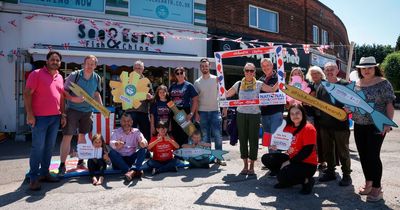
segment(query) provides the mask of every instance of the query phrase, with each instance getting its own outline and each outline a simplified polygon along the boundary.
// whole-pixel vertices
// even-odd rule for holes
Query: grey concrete
[[[106,176],[106,185],[96,187],[90,184],[88,177],[65,179],[61,183],[51,184],[44,184],[41,192],[30,192],[27,184],[24,180],[24,175],[28,168],[29,142],[16,142],[9,140],[0,144],[0,208],[5,209],[135,209],[235,209],[400,209],[400,172],[399,167],[400,157],[399,153],[400,147],[400,129],[394,129],[386,138],[383,146],[381,156],[384,164],[383,183],[385,200],[377,203],[365,203],[366,196],[361,196],[356,193],[364,181],[353,137],[351,137],[351,147],[353,185],[348,187],[339,187],[336,181],[325,183],[316,183],[313,193],[305,196],[298,193],[300,186],[296,186],[288,189],[273,189],[276,179],[266,176],[267,171],[261,170],[261,163],[257,161],[256,168],[257,178],[249,178],[239,175],[242,165],[239,154],[239,146],[230,146],[228,141],[224,141],[223,148],[231,152],[226,155],[228,166],[224,167],[213,165],[210,170],[202,169],[182,169],[177,173],[170,173],[162,174],[152,177],[148,175],[140,180],[135,180],[130,183],[124,183],[121,176],[117,175]],[[396,111],[395,121],[400,124],[400,111]],[[265,148],[260,148],[259,157],[265,152]],[[54,158],[58,158],[58,146],[55,151]],[[337,171],[341,172],[339,166]]]

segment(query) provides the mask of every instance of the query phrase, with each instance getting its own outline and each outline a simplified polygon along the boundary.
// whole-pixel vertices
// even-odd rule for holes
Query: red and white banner
[[[219,88],[219,98],[225,99],[226,90],[225,85],[224,79],[222,59],[227,58],[239,57],[251,55],[264,54],[275,53],[275,57],[277,62],[278,81],[284,83],[284,77],[283,79],[284,72],[283,49],[284,48],[280,45],[276,46],[270,46],[266,47],[254,48],[239,50],[226,51],[216,52],[214,53],[216,65],[217,76]]]
[[[108,144],[109,144],[111,136],[112,131],[115,129],[115,113],[110,113],[110,114],[109,118],[105,118],[101,113],[93,113],[92,116],[93,125],[92,130],[90,137],[98,133],[102,135],[107,145]]]

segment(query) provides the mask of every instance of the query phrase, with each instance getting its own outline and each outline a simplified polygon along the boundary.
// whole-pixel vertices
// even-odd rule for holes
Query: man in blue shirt
[[[70,145],[72,137],[78,131],[78,143],[85,143],[85,139],[84,136],[91,131],[92,125],[92,121],[91,117],[93,109],[91,105],[84,101],[84,98],[76,96],[70,91],[71,82],[74,82],[84,90],[98,102],[102,105],[101,90],[101,77],[96,73],[94,71],[97,66],[98,59],[92,55],[90,55],[84,58],[84,69],[72,72],[67,78],[64,86],[65,92],[65,97],[67,100],[67,109],[66,113],[67,123],[63,130],[63,137],[60,148],[60,158],[59,175],[64,175],[66,169],[65,166],[65,162],[70,151]],[[78,166],[83,166],[83,160],[79,160]]]

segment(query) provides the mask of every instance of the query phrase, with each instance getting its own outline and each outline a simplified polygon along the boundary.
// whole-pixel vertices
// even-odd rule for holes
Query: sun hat
[[[376,61],[375,57],[371,56],[367,57],[361,57],[359,64],[360,65],[356,65],[356,68],[366,68],[378,66],[379,64],[376,63]]]

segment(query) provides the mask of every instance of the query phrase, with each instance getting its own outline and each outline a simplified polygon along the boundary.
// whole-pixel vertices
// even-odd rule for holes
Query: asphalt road
[[[257,177],[249,177],[238,175],[242,167],[238,146],[231,146],[228,141],[224,141],[223,148],[230,152],[225,156],[228,165],[224,167],[212,165],[211,169],[181,169],[176,173],[165,173],[153,177],[148,175],[140,180],[136,179],[130,183],[124,183],[120,175],[110,175],[105,178],[106,183],[102,186],[92,186],[87,176],[83,177],[66,179],[59,183],[44,184],[40,192],[32,192],[28,190],[28,184],[24,179],[24,175],[28,169],[29,151],[30,142],[16,142],[8,140],[0,144],[0,209],[76,209],[80,208],[89,209],[400,209],[400,154],[400,129],[394,129],[386,138],[382,148],[381,156],[384,167],[382,182],[384,191],[384,201],[376,203],[365,203],[366,196],[361,196],[356,193],[358,189],[364,182],[360,164],[353,137],[350,140],[353,185],[346,187],[340,187],[337,183],[342,174],[338,173],[338,180],[325,183],[317,182],[311,195],[302,195],[298,193],[300,186],[295,186],[288,189],[274,189],[273,186],[276,182],[276,178],[272,178],[266,175],[267,171],[261,169],[261,161],[256,162],[256,169]],[[395,112],[395,121],[400,124],[400,110]],[[259,149],[259,158],[265,151],[264,147]],[[59,159],[57,147],[53,159]],[[336,169],[340,173],[340,166]],[[314,176],[318,178],[318,171]]]

